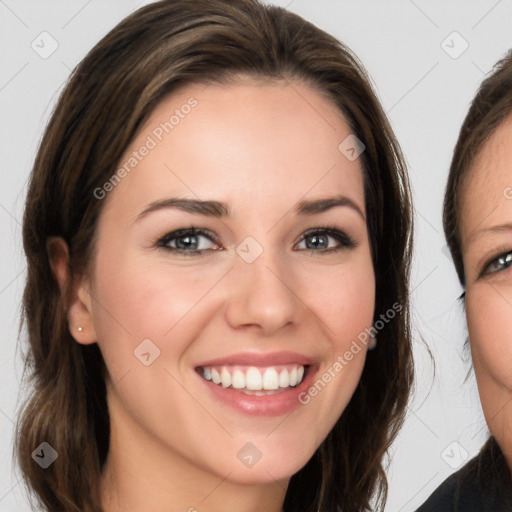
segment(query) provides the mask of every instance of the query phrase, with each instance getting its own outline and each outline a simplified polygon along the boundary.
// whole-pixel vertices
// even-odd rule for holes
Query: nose
[[[256,260],[248,263],[238,256],[234,268],[229,275],[231,281],[227,284],[230,288],[229,301],[226,312],[227,321],[233,329],[249,329],[258,330],[266,336],[271,336],[280,330],[295,324],[305,317],[305,306],[300,297],[300,290],[296,290],[298,280],[293,278],[293,271],[289,266],[285,269],[285,265],[269,250],[265,250]]]

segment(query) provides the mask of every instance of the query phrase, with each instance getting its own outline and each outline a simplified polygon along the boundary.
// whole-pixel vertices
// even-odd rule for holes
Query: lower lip
[[[303,404],[299,400],[299,396],[309,388],[314,376],[317,370],[310,366],[304,379],[298,386],[289,389],[276,394],[263,396],[249,395],[243,393],[232,388],[225,388],[205,379],[198,374],[198,378],[207,386],[214,398],[227,405],[243,413],[256,416],[281,416],[289,413]]]

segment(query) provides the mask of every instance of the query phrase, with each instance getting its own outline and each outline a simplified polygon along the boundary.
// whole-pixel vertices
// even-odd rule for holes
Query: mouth
[[[228,388],[247,395],[256,396],[267,396],[282,393],[299,386],[308,374],[309,365],[295,364],[287,364],[285,365],[277,365],[265,367],[234,365],[212,366],[201,366],[196,369],[197,373],[205,380],[225,389]]]
[[[213,402],[236,412],[255,417],[283,416],[304,404],[300,401],[300,396],[312,385],[315,375],[319,369],[318,360],[293,352],[255,353],[245,352],[203,362],[193,368],[199,379],[207,389]]]

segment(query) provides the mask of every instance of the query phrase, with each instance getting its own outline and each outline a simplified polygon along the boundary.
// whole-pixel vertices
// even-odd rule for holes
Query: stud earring
[[[372,350],[376,348],[377,343],[377,339],[373,336],[371,336],[371,340],[368,344],[368,350]]]
[[[84,329],[80,326],[77,328],[78,332],[82,332],[83,330]]]

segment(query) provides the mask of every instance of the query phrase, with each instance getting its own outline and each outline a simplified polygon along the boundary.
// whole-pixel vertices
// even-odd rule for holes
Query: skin
[[[508,466],[512,469],[512,435],[510,426],[512,422],[512,346],[509,342],[512,325],[512,270],[505,258],[512,250],[512,195],[510,187],[512,183],[512,116],[509,116],[495,131],[485,143],[475,160],[470,172],[461,203],[461,237],[464,268],[467,282],[466,297],[466,315],[472,356],[482,407],[490,432],[494,435],[508,462]]]
[[[286,416],[248,416],[211,398],[194,369],[199,362],[242,352],[268,353],[288,350],[316,358],[320,377],[364,329],[371,326],[374,310],[375,282],[367,229],[361,160],[348,161],[337,146],[352,132],[335,106],[303,83],[261,82],[241,78],[235,84],[219,86],[189,85],[167,97],[157,106],[122,158],[121,163],[174,111],[194,96],[199,104],[107,195],[97,230],[97,253],[91,273],[78,282],[69,309],[69,327],[78,344],[98,343],[108,368],[107,394],[111,421],[111,445],[101,484],[105,511],[243,511],[280,511],[290,477],[305,465],[339,418],[358,384],[366,356],[365,346],[318,395]],[[137,216],[153,201],[175,196],[223,201],[229,205],[231,216],[220,219],[169,208],[155,211],[136,221]],[[192,226],[212,230],[219,243],[199,235],[200,248],[213,249],[189,258],[156,246],[156,241],[171,231]],[[338,206],[317,215],[294,215],[296,202],[334,196],[347,196],[357,207]],[[308,250],[302,236],[307,230],[333,224],[356,242],[350,249],[329,235],[321,247]],[[160,356],[147,368],[134,356],[133,351],[147,337],[161,350]],[[235,249],[249,235],[263,248],[262,254],[249,265]],[[249,441],[263,454],[261,460],[249,469],[240,462],[236,453]],[[56,275],[65,282],[66,249],[61,247],[53,262]],[[340,245],[342,251],[325,252]]]

